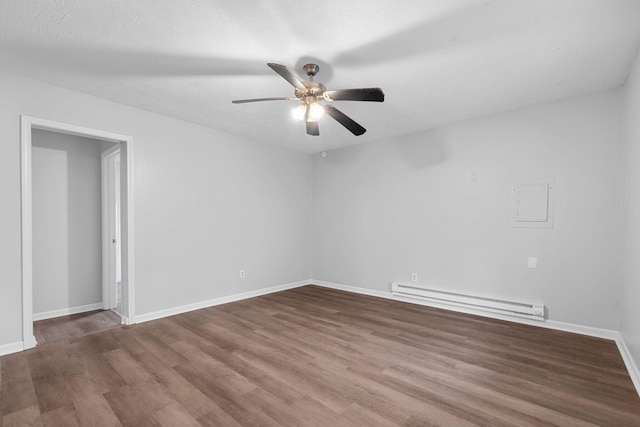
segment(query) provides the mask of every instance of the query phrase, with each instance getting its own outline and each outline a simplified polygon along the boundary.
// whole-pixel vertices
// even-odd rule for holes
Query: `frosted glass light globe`
[[[300,105],[293,109],[292,112],[293,117],[297,120],[304,120],[306,114],[307,108],[308,107],[304,104],[300,104]]]
[[[317,121],[324,113],[324,109],[321,104],[318,103],[318,102],[314,102],[310,104],[309,109],[309,118]]]

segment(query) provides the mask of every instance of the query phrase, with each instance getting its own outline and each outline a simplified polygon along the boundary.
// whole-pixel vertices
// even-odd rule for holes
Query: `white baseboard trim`
[[[538,321],[529,319],[505,316],[498,314],[435,303],[393,295],[390,291],[382,291],[329,282],[318,280],[311,280],[311,284],[338,290],[366,295],[437,308],[508,321],[540,327],[607,339],[615,341],[637,392],[640,396],[640,372],[632,357],[630,352],[624,341],[622,336],[618,331],[550,320],[544,321]]]
[[[640,396],[640,371],[633,358],[630,351],[625,342],[621,333],[618,332],[615,341],[628,371],[631,379],[639,396]]]
[[[166,317],[192,311],[228,303],[264,295],[272,293],[295,288],[307,285],[312,282],[308,280],[297,282],[260,289],[213,299],[157,311],[145,314],[135,316],[136,323],[141,323]]]
[[[615,341],[619,334],[617,330],[606,329],[569,323],[550,320],[546,320],[546,321],[534,326],[539,326],[545,328],[568,332],[606,339]]]
[[[355,293],[367,295],[390,299],[399,299],[390,292],[369,289],[367,288],[358,287],[330,282],[318,280],[312,280],[311,283],[312,284],[324,287]]]
[[[0,345],[0,356],[23,351],[24,349],[24,344],[21,340],[20,342],[16,342],[2,345]]]
[[[618,335],[618,331],[549,320],[543,321],[516,317],[466,308],[406,297],[394,295],[391,291],[382,291],[317,280],[314,280],[310,282],[319,286],[377,297],[415,304],[486,317],[529,325],[552,329],[575,333],[608,339],[615,340]]]
[[[103,303],[95,303],[93,304],[73,307],[50,311],[46,312],[36,313],[33,314],[33,321],[37,321],[42,320],[64,316],[74,314],[103,309]]]

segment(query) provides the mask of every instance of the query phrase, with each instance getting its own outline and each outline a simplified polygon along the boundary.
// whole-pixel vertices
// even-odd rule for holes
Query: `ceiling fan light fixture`
[[[305,104],[300,104],[292,110],[292,116],[297,120],[304,120],[305,116],[307,112],[307,105]]]
[[[316,102],[312,102],[309,106],[309,119],[316,121],[322,117],[324,113],[324,108],[320,103]]]

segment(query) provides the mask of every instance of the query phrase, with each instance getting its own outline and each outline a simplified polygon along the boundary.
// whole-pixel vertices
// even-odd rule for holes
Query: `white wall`
[[[549,319],[616,330],[621,272],[622,93],[619,89],[589,96],[491,116],[393,140],[329,152],[327,159],[314,155],[314,218],[313,275],[315,279],[387,292],[392,281],[410,282],[412,273],[417,273],[420,284],[488,296],[536,301],[547,304]],[[553,229],[510,228],[511,186],[513,180],[555,176],[555,220]],[[538,257],[538,269],[527,269],[528,256]]]
[[[20,118],[21,114],[132,136],[134,140],[135,257],[136,311],[138,315],[242,292],[309,279],[311,268],[311,156],[263,144],[36,81],[0,72],[0,158],[2,207],[0,215],[0,346],[22,341],[21,316],[20,213]],[[246,270],[247,278],[241,281],[237,274],[241,268]]]
[[[622,304],[620,316],[620,330],[637,366],[640,366],[640,310],[637,306],[640,302],[640,56],[639,54],[625,87],[626,114],[625,179],[625,237],[624,242],[625,254],[624,281],[622,291]]]
[[[100,141],[52,132],[34,130],[32,134],[33,242],[33,313],[40,313],[98,303],[102,302],[101,235],[101,150]]]

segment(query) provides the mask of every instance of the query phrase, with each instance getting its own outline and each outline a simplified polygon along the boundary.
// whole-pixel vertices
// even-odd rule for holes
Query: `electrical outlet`
[[[418,277],[417,273],[413,273],[411,277],[411,279],[413,282],[417,282],[418,281]]]
[[[240,279],[244,279],[245,277],[245,272],[244,270],[240,270],[239,275]]]
[[[537,268],[537,257],[529,257],[528,260],[528,268],[534,269]]]

